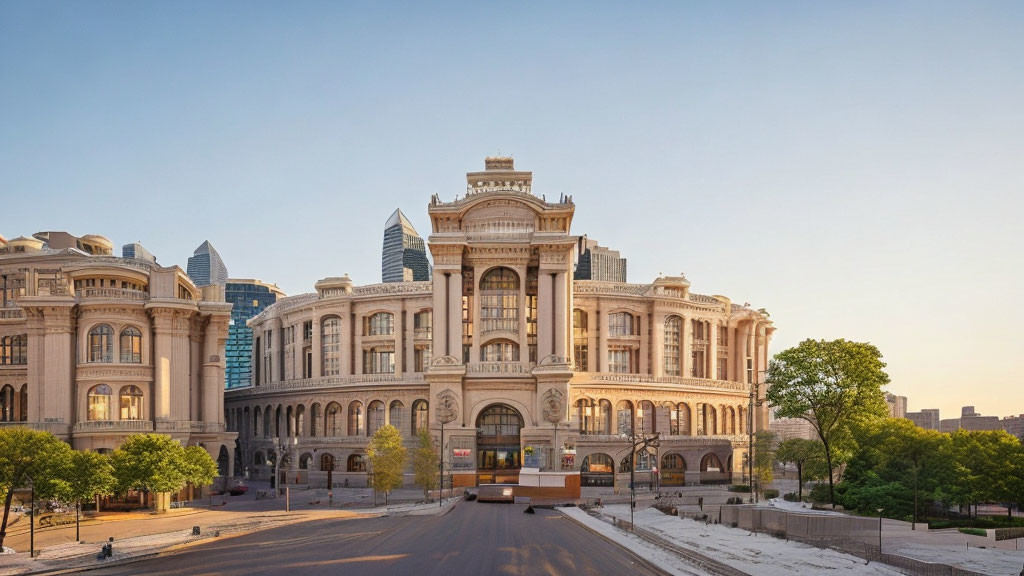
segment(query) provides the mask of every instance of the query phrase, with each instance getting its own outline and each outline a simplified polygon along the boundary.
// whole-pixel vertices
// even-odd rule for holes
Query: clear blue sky
[[[348,273],[359,283],[379,282],[382,224],[398,205],[426,237],[426,205],[434,192],[449,199],[464,191],[464,172],[480,169],[485,155],[514,154],[519,168],[535,171],[535,193],[575,195],[575,229],[624,252],[634,283],[682,270],[701,293],[719,293],[769,309],[778,326],[775,351],[809,337],[871,340],[885,353],[895,392],[909,396],[911,409],[939,407],[948,418],[970,403],[986,414],[1024,413],[1024,381],[1019,364],[1024,326],[1024,234],[1019,223],[1024,205],[1024,4],[1017,2],[598,3],[394,4],[377,3],[35,2],[0,2],[0,234],[10,237],[51,229],[107,235],[118,245],[139,239],[165,264],[184,264],[194,248],[208,238],[226,259],[231,275],[276,282],[289,293],[309,292],[317,278]]]

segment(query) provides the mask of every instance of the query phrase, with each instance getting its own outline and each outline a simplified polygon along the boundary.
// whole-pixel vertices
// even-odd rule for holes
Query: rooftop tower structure
[[[188,259],[187,274],[199,287],[210,285],[224,286],[228,279],[228,271],[220,255],[208,240],[202,243],[194,252],[193,256]]]
[[[412,281],[425,281],[430,280],[430,265],[426,255],[426,250],[424,242],[400,209],[396,209],[385,224],[382,258],[382,281],[386,283]]]

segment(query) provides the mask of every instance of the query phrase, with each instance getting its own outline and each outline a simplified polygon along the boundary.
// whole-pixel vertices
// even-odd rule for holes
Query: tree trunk
[[[830,451],[828,444],[823,442],[826,457],[829,479],[830,501],[833,509],[835,509],[834,487],[833,472],[833,466]]]
[[[915,465],[914,484],[914,509],[913,524],[912,529],[916,530],[916,524],[918,521],[918,469]]]
[[[6,534],[6,530],[8,523],[10,508],[12,503],[14,491],[14,487],[12,485],[9,489],[5,498],[2,522],[0,522],[0,549],[2,549]]]
[[[803,483],[802,478],[802,462],[798,462],[796,463],[798,475],[798,501],[802,502],[802,487]]]

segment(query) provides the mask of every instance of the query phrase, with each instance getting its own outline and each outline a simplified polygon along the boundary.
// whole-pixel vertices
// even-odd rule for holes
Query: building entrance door
[[[520,438],[520,431],[523,426],[523,419],[515,409],[503,404],[495,404],[482,411],[477,420],[477,436],[476,440],[478,483],[518,483],[518,472],[522,465]]]

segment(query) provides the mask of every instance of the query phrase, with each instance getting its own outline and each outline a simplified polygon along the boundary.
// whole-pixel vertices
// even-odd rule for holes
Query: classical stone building
[[[552,202],[531,193],[532,173],[515,170],[511,158],[487,158],[484,171],[468,174],[466,195],[447,203],[434,195],[428,207],[432,231],[427,243],[435,263],[430,281],[355,286],[347,276],[326,278],[315,284],[316,292],[282,299],[252,319],[256,370],[251,388],[227,391],[228,428],[239,433],[239,458],[250,473],[265,478],[277,463],[289,482],[362,486],[367,480],[366,444],[376,429],[389,423],[399,428],[410,445],[417,430],[428,427],[436,439],[443,434],[443,463],[456,485],[514,481],[522,466],[581,471],[584,485],[624,485],[630,474],[630,432],[662,433],[659,449],[636,454],[637,481],[648,482],[658,466],[662,485],[728,481],[742,473],[750,422],[758,429],[767,427],[767,405],[747,413],[751,388],[762,399],[768,344],[774,329],[766,311],[734,304],[727,297],[696,294],[685,277],[662,277],[644,284],[572,280],[577,237],[570,234],[575,208],[571,195]]]
[[[36,239],[20,238],[0,243],[0,426],[26,426],[50,431],[77,449],[113,450],[130,434],[155,431],[168,434],[186,445],[202,444],[219,463],[223,475],[231,472],[235,433],[225,431],[223,399],[223,354],[231,305],[223,302],[223,287],[197,288],[179,267],[163,267],[146,260],[113,257],[109,250],[88,252],[73,245],[55,248],[37,235]],[[96,236],[86,236],[91,246],[110,246],[109,240]],[[70,235],[50,232],[50,239]]]

